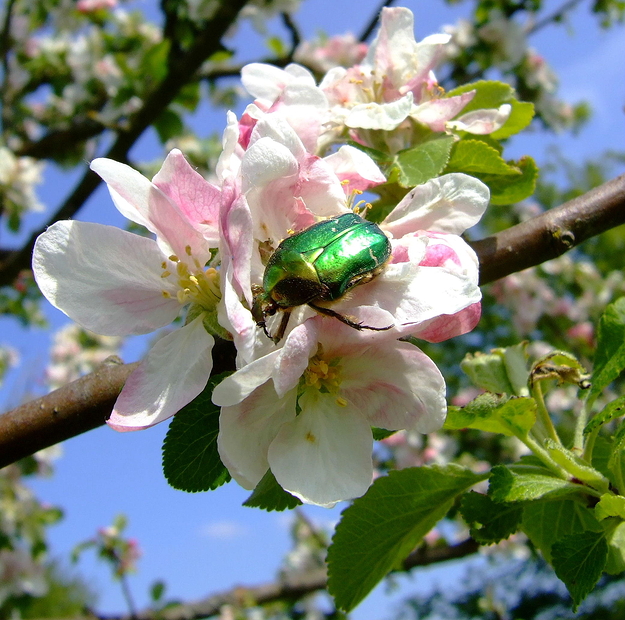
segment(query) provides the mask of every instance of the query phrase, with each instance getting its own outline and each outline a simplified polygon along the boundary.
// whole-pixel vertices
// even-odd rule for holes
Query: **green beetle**
[[[392,325],[384,327],[372,327],[358,323],[322,305],[339,299],[354,286],[367,282],[380,273],[391,254],[391,242],[376,224],[363,219],[355,213],[347,213],[317,223],[283,240],[268,260],[263,277],[263,287],[255,286],[252,314],[258,326],[263,328],[267,336],[277,343],[284,335],[292,308],[307,304],[319,313],[333,317],[358,330],[367,329],[379,331],[390,329]],[[284,313],[276,335],[271,336],[266,327],[266,317],[274,315],[279,310]]]

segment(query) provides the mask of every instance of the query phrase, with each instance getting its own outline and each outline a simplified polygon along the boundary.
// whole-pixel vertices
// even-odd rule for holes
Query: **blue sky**
[[[146,606],[149,585],[158,578],[168,581],[168,596],[191,601],[237,585],[256,585],[273,579],[282,557],[289,548],[288,516],[240,507],[248,494],[233,483],[211,493],[187,494],[170,489],[162,475],[160,449],[167,427],[166,423],[144,432],[120,434],[104,427],[66,442],[53,478],[36,482],[35,490],[43,500],[64,507],[65,519],[49,531],[53,555],[65,559],[76,542],[92,537],[99,527],[109,524],[120,511],[129,516],[128,534],[138,539],[143,551],[138,574],[131,578],[131,587],[139,608]],[[541,164],[547,147],[554,144],[575,161],[596,156],[608,148],[625,148],[625,83],[622,72],[625,43],[622,26],[604,33],[586,10],[578,10],[569,28],[550,28],[530,40],[554,68],[561,79],[560,97],[572,102],[588,99],[596,113],[591,123],[578,137],[531,134],[514,139],[505,153],[508,157],[530,154]],[[48,335],[41,332],[26,332],[7,319],[0,319],[0,341],[22,349],[22,365],[10,373],[0,397],[0,408],[17,405],[26,394],[42,390],[41,378],[47,359]],[[322,29],[332,35],[346,31],[361,32],[378,1],[307,0],[296,17],[306,37]],[[434,583],[446,584],[462,571],[457,564],[397,578],[398,587],[387,597],[384,584],[354,612],[353,618],[391,618],[398,601],[416,588],[428,588]],[[469,13],[468,3],[450,7],[434,0],[404,2],[415,14],[417,40],[440,30],[441,26]],[[87,553],[78,568],[101,594],[98,611],[108,613],[125,611],[120,589],[108,576],[108,570]],[[102,186],[81,213],[79,219],[124,225]],[[40,194],[53,210],[73,184],[72,176],[50,173]],[[235,38],[244,45],[246,58],[266,53],[260,37],[248,26],[242,26]],[[222,131],[226,113],[219,111],[201,119],[205,134]],[[331,510],[308,508],[307,513],[317,522],[330,525],[337,520],[341,507]],[[153,138],[147,135],[133,152],[134,157],[149,159],[155,156]],[[141,353],[143,340],[126,346],[124,361],[134,361]],[[46,311],[54,328],[65,323],[65,316],[47,306]],[[145,0],[135,3],[149,14],[156,14],[157,0]],[[46,218],[40,216],[29,223],[34,228]],[[547,2],[547,13],[559,5],[555,2]]]

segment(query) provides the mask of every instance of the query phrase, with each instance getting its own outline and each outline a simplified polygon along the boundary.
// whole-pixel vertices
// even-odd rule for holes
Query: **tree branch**
[[[479,257],[481,285],[559,256],[589,238],[625,223],[625,178],[624,174],[554,209],[494,235],[471,243]],[[108,396],[103,398],[97,377],[92,384],[89,375],[49,395],[0,416],[0,468],[38,450],[103,424],[131,369],[130,365],[118,367],[117,374],[107,376],[110,382]],[[215,374],[234,368],[234,348],[231,342],[219,340],[213,352]],[[66,408],[70,413],[60,424],[57,410]],[[29,423],[18,423],[24,417]],[[57,423],[62,427],[62,432],[57,429]]]
[[[125,161],[129,150],[145,130],[152,125],[164,109],[174,100],[181,88],[191,80],[206,59],[221,48],[221,39],[248,0],[223,0],[204,30],[200,33],[191,47],[179,57],[172,58],[170,64],[171,70],[146,101],[142,108],[135,114],[127,131],[119,132],[114,143],[104,156],[119,161]],[[87,168],[85,172],[72,193],[43,229],[33,234],[23,248],[9,253],[0,264],[0,285],[10,285],[21,271],[30,267],[32,251],[36,238],[51,224],[61,219],[67,219],[73,216],[76,212],[100,184],[101,180],[97,175]]]
[[[480,258],[480,284],[486,284],[505,276],[542,263],[559,256],[588,239],[608,230],[625,223],[625,173],[556,208],[550,210],[538,216],[481,240],[470,243]]]
[[[327,574],[324,568],[302,574],[284,575],[276,581],[255,586],[239,586],[229,590],[214,594],[200,600],[173,606],[160,611],[146,610],[138,613],[134,619],[127,615],[111,616],[96,616],[78,617],[73,620],[148,620],[198,620],[220,614],[222,608],[226,605],[241,607],[259,606],[281,601],[289,601],[294,602],[327,586]],[[402,571],[408,571],[413,568],[465,557],[474,554],[479,546],[472,538],[455,545],[441,546],[422,546],[409,555],[403,564]]]
[[[52,392],[45,396],[22,405],[0,416],[0,468],[4,467],[45,448],[103,425],[110,415],[116,400],[128,377],[140,363],[122,364],[112,358],[103,363],[97,370]],[[213,376],[235,368],[235,350],[231,343],[215,336],[215,344],[213,348]]]

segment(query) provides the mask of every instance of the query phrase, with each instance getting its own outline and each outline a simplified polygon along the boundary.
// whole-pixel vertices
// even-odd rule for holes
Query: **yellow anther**
[[[169,260],[171,260],[173,262],[178,262],[179,260],[179,258],[175,255],[173,254],[169,256]]]
[[[167,291],[162,291],[162,294],[164,298],[169,299],[171,298],[171,294]]]
[[[189,245],[185,246],[185,251],[188,256],[191,256],[192,252],[191,247],[192,246]]]
[[[336,402],[339,406],[344,407],[348,406],[348,402],[345,398],[341,397],[337,397]]]
[[[170,276],[171,274],[172,273],[166,270],[161,274],[161,278],[165,278]]]

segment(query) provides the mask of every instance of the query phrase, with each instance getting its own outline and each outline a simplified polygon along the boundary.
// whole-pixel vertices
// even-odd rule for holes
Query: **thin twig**
[[[379,21],[382,9],[389,6],[393,4],[394,0],[383,0],[374,14],[372,18],[361,34],[359,38],[359,42],[366,42],[369,38],[377,26]]]
[[[281,18],[284,25],[290,33],[291,37],[291,44],[289,53],[286,55],[290,58],[292,58],[295,51],[301,42],[301,35],[297,26],[289,13],[285,12],[281,12]]]
[[[1,99],[0,104],[2,106],[1,121],[2,126],[1,130],[3,136],[10,119],[9,114],[12,106],[8,105],[5,96],[9,91],[8,87],[9,77],[9,66],[8,57],[12,42],[10,33],[13,8],[16,0],[8,0],[5,8],[6,12],[4,21],[0,35],[0,53],[3,76],[0,86],[0,95]]]
[[[134,620],[198,620],[220,614],[223,606],[249,607],[251,601],[253,606],[260,606],[279,601],[296,601],[314,592],[325,589],[327,585],[327,576],[325,568],[311,571],[301,574],[286,574],[277,581],[255,586],[239,586],[226,591],[214,594],[200,600],[168,607],[160,611],[146,610],[138,613]],[[428,547],[426,544],[410,554],[403,564],[402,570],[407,571],[414,568],[466,557],[475,553],[480,546],[472,539],[468,539],[458,544]],[[133,620],[128,616],[97,615],[98,620]],[[94,620],[94,616],[75,617],[71,620]]]
[[[190,81],[206,59],[221,47],[221,39],[248,0],[223,0],[220,7],[189,49],[181,56],[171,62],[171,69],[163,80],[147,99],[144,105],[135,115],[128,130],[118,133],[116,140],[104,156],[117,161],[125,161],[129,150],[148,127],[152,125],[161,113],[174,99],[182,87]],[[9,285],[15,280],[21,270],[29,267],[35,240],[43,230],[56,221],[71,218],[99,185],[102,180],[87,168],[73,191],[60,208],[40,231],[35,232],[21,250],[10,253],[0,265],[0,286]]]

